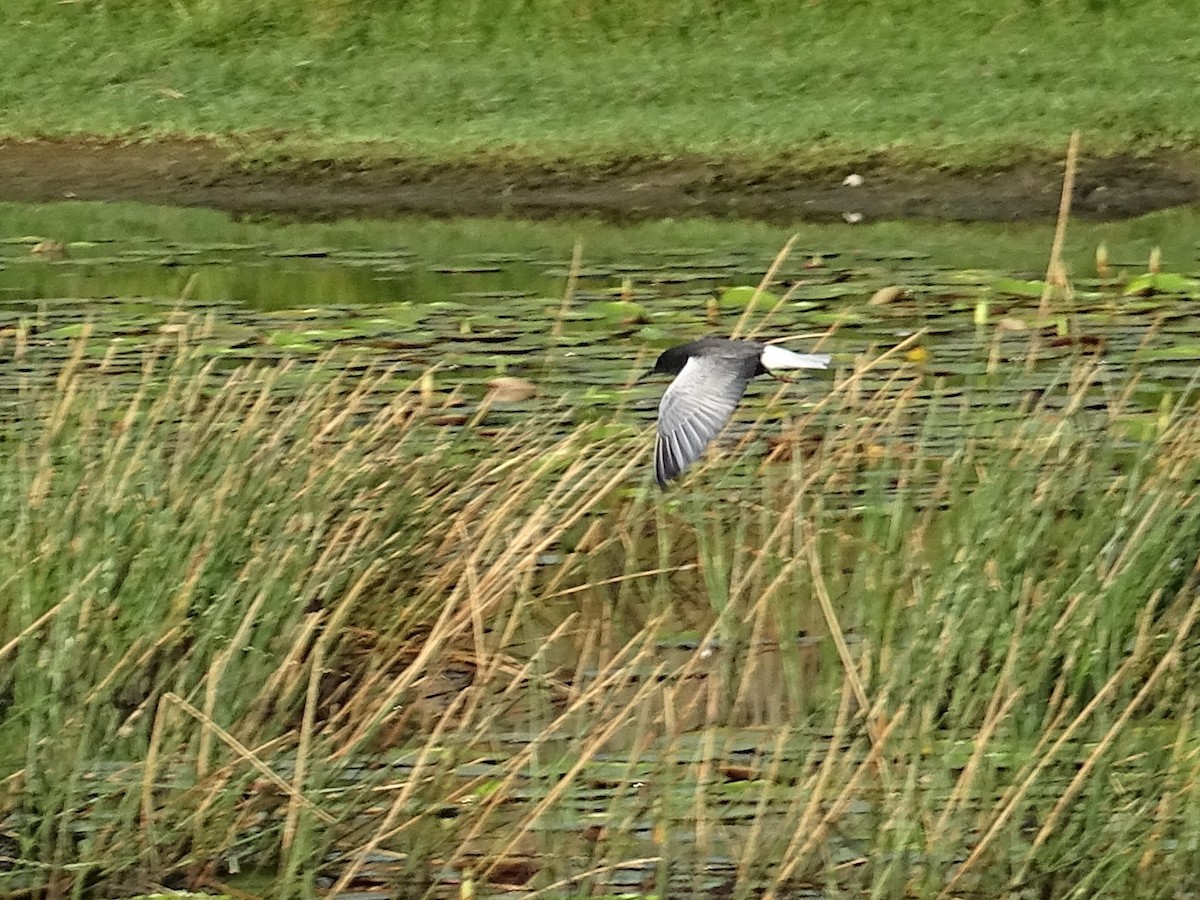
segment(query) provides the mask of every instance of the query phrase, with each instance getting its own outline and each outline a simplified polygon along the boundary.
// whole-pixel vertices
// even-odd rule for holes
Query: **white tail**
[[[831,360],[830,354],[803,354],[794,352],[773,344],[768,344],[763,350],[761,356],[762,365],[769,370],[782,369],[823,369],[827,368]]]

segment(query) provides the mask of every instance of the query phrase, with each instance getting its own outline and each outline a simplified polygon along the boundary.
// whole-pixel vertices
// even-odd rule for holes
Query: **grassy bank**
[[[794,2],[656,4],[645,2],[524,4],[487,0],[467,4],[198,0],[166,4],[128,0],[59,4],[14,0],[0,9],[0,132],[14,136],[79,134],[144,135],[170,133],[227,135],[253,157],[398,155],[443,161],[475,156],[589,162],[633,156],[693,154],[812,167],[883,153],[896,162],[996,163],[1018,158],[1057,157],[1071,128],[1082,127],[1090,154],[1200,145],[1200,112],[1193,100],[1194,73],[1200,62],[1191,3],[1047,2]]]

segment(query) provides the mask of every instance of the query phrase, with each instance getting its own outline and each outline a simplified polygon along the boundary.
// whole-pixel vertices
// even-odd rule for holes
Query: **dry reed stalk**
[[[781,514],[777,516],[771,530],[761,544],[763,550],[776,546],[793,525],[797,518],[800,504],[819,476],[820,472],[814,472],[798,485],[793,486],[790,497]],[[729,593],[731,606],[748,591],[751,581],[756,578],[768,559],[768,553],[757,553],[745,571],[736,576],[731,573]]]
[[[337,389],[341,382],[337,378],[314,396],[315,411],[333,414],[324,425],[313,437],[313,443],[319,443],[335,432],[354,416],[363,411],[365,400],[380,393],[391,394],[388,384],[400,368],[398,363],[389,364],[372,379],[368,378],[374,366],[368,361],[365,371],[354,374],[354,386],[348,396],[339,396]],[[343,365],[344,377],[348,380],[360,362],[356,357]],[[332,398],[336,398],[336,403],[327,402]]]
[[[575,781],[578,776],[614,735],[626,724],[629,714],[636,711],[652,692],[662,689],[656,680],[666,669],[666,664],[660,664],[652,670],[642,685],[619,710],[609,710],[605,723],[598,732],[591,735],[583,746],[576,748],[576,759],[566,773],[562,775],[546,795],[520,820],[512,826],[507,841],[494,855],[493,861],[479,874],[484,878],[491,873],[500,860],[509,855],[518,842]],[[630,661],[630,666],[638,662],[636,658]],[[469,841],[464,839],[460,847]],[[514,767],[514,775],[518,770]]]
[[[423,774],[435,749],[439,746],[443,736],[457,715],[460,704],[466,699],[460,694],[445,709],[428,738],[422,746],[409,775],[392,801],[382,822],[368,841],[352,852],[352,858],[329,892],[329,896],[335,897],[345,892],[368,858],[383,842],[401,830],[394,827],[395,820],[402,814]]]
[[[815,821],[835,771],[844,756],[849,765],[849,747],[847,738],[853,707],[855,702],[848,682],[844,680],[832,731],[826,750],[815,775],[804,785],[804,789],[797,791],[787,818],[783,821],[791,821],[792,813],[796,813],[796,825],[792,829],[792,834],[781,858],[785,860],[792,858],[804,837],[815,825]],[[809,791],[807,801],[803,801],[805,790]],[[841,752],[842,745],[847,743],[847,751]]]
[[[51,449],[56,437],[65,425],[70,411],[74,408],[78,389],[78,373],[91,329],[91,324],[85,324],[83,334],[73,345],[71,355],[65,363],[56,380],[55,400],[42,431],[37,451],[38,465],[29,487],[26,502],[31,509],[38,509],[48,496],[55,468],[51,453]]]
[[[767,325],[770,320],[785,304],[789,302],[795,294],[805,283],[798,281],[793,284],[759,320],[751,331],[745,336],[749,339],[754,339]],[[836,324],[825,333],[826,337],[836,329]],[[747,307],[752,308],[753,304]]]
[[[604,706],[603,699],[607,691],[623,682],[627,668],[636,666],[654,655],[654,639],[662,619],[655,619],[650,622],[636,635],[627,642],[625,646],[596,676],[592,684],[575,698],[560,714],[508,761],[506,774],[480,807],[478,818],[460,842],[460,847],[465,846],[478,837],[488,818],[503,801],[526,765],[543,743],[549,740],[566,723],[581,711],[591,708],[591,717],[595,720],[602,719],[597,711]],[[650,677],[634,696],[639,698],[655,680]],[[658,673],[666,667],[660,664],[653,672]],[[631,655],[626,660],[626,651]]]
[[[208,721],[212,721],[215,713],[219,684],[233,655],[241,652],[247,637],[270,593],[271,576],[278,577],[292,556],[293,548],[289,547],[278,559],[272,571],[266,574],[263,586],[246,609],[235,633],[229,640],[224,650],[219,653],[210,666],[205,677],[204,714]],[[204,726],[201,732],[196,760],[197,778],[202,780],[208,772],[213,736],[208,727]],[[246,580],[245,569],[238,580]],[[258,560],[246,563],[247,568]]]
[[[23,318],[15,329],[14,338],[14,345],[12,355],[13,361],[23,359],[28,349],[28,341],[31,324]],[[27,383],[23,377],[21,383],[23,389],[26,387]]]
[[[760,841],[762,837],[765,817],[772,798],[770,788],[779,783],[781,770],[787,744],[792,735],[791,731],[785,727],[777,732],[771,755],[771,765],[762,778],[763,787],[756,806],[754,818],[738,859],[735,884],[747,883],[751,870],[756,863],[755,854],[761,851]]]
[[[191,296],[193,291],[199,280],[199,272],[193,272],[189,277],[179,294],[177,299],[181,302],[186,302]]]
[[[566,589],[562,589],[543,595],[542,600],[549,600],[571,595],[599,587],[613,585],[648,577],[694,570],[700,567],[698,563],[686,563],[684,564],[655,568],[603,579]]]
[[[502,548],[497,558],[487,562],[474,588],[484,597],[477,607],[464,597],[466,583],[458,566],[448,568],[449,590],[438,617],[427,635],[416,657],[380,696],[365,697],[361,688],[338,714],[345,715],[365,700],[375,711],[362,715],[359,725],[340,741],[341,748],[335,756],[343,756],[359,745],[383,711],[391,708],[447,642],[486,609],[490,609],[504,597],[503,589],[517,574],[534,565],[538,556],[615,487],[638,461],[630,458],[606,479],[604,466],[615,450],[572,465],[564,477],[575,476],[571,487],[564,489],[565,497],[558,497],[555,490],[539,507],[539,513],[526,519],[515,536],[505,534],[506,527],[525,495],[536,490],[536,479],[525,479],[514,485],[499,510],[483,523],[485,531],[470,554],[458,564],[465,568],[480,561],[497,547]],[[554,508],[559,500],[573,500],[564,511]],[[547,508],[555,509],[555,516],[548,513]]]
[[[1107,701],[1126,677],[1143,660],[1142,646],[1136,646],[1095,695],[1074,718],[1045,752],[1039,752],[1043,742],[1049,739],[1048,729],[1032,755],[1034,761],[1024,776],[993,810],[993,820],[976,845],[938,896],[939,900],[949,897],[965,874],[979,861],[999,832],[1014,814],[1018,805],[1043,771],[1051,764],[1077,731],[1103,703]],[[1200,599],[1194,601],[1188,619],[1189,623],[1194,620],[1195,612],[1200,610]]]
[[[954,785],[936,824],[931,828],[927,846],[934,847],[947,829],[952,816],[970,794],[970,790],[992,737],[1011,709],[1023,692],[1019,685],[1009,689],[1009,683],[1016,664],[1017,654],[1023,643],[1024,627],[1027,623],[1033,595],[1032,586],[1027,583],[1022,590],[1016,613],[1014,629],[1008,643],[1005,660],[984,714],[983,722],[973,741],[972,753]]]
[[[318,626],[325,616],[323,610],[305,614],[298,626],[297,632],[291,639],[287,652],[275,670],[260,689],[257,702],[249,708],[244,719],[248,722],[248,733],[256,733],[258,727],[272,706],[286,705],[290,697],[290,687],[296,683],[295,674],[312,644]],[[284,693],[285,686],[289,687],[289,694],[285,698]]]
[[[1190,703],[1180,721],[1180,727],[1172,752],[1172,764],[1170,774],[1178,779],[1180,764],[1190,755],[1198,757],[1190,775],[1176,795],[1164,791],[1157,804],[1153,825],[1146,839],[1145,846],[1137,867],[1138,873],[1144,875],[1154,866],[1157,853],[1163,842],[1166,830],[1170,826],[1176,805],[1173,801],[1180,799],[1180,795],[1184,796],[1184,802],[1191,798],[1200,772],[1200,755],[1194,750],[1188,754],[1188,740],[1194,726],[1195,708]]]
[[[538,650],[514,672],[508,684],[498,697],[493,698],[493,710],[479,720],[472,735],[468,739],[468,744],[483,740],[487,732],[504,713],[520,688],[529,684],[533,670],[575,621],[577,614],[573,613],[568,616],[546,636]],[[483,695],[483,690],[496,676],[500,654],[494,654],[491,658],[491,668],[475,678],[481,689],[474,692],[469,705],[463,712],[463,726],[472,719]],[[519,622],[518,616],[513,615],[501,641],[501,647],[512,637]]]
[[[489,730],[504,711],[503,701],[509,700],[528,681],[529,673],[538,662],[542,652],[556,641],[569,626],[573,617],[569,617],[548,635],[543,648],[524,664],[493,706],[493,711],[478,722],[473,733],[463,733],[472,713],[469,707],[459,708],[458,703],[468,701],[467,691],[462,692],[445,712],[434,729],[433,736],[422,745],[420,759],[437,747],[440,737],[449,727],[454,717],[461,723],[455,726],[461,744],[465,746],[473,745],[485,739]],[[373,850],[378,850],[379,845],[437,812],[432,808],[411,815],[398,826],[376,829],[372,836]],[[491,775],[479,775],[459,787],[443,799],[444,804],[454,804],[473,794],[478,787],[491,778]],[[416,766],[402,785],[406,799],[410,797],[420,766]],[[571,697],[571,707],[577,709],[576,704],[588,702],[577,697]],[[545,733],[551,733],[557,723],[547,727]]]
[[[467,561],[464,567],[464,575],[466,586],[466,595],[465,599],[473,644],[478,667],[488,668],[488,651],[485,640],[484,607],[479,589],[478,571],[474,559]]]
[[[424,642],[424,647],[432,647],[435,643],[440,646],[448,642],[462,627],[464,620],[461,616],[453,620],[450,615],[454,607],[453,602],[447,602],[443,608],[443,614],[430,631]],[[410,683],[419,670],[416,663],[422,662],[419,657],[407,666],[399,681],[394,681],[388,692],[389,696],[398,696],[397,688]],[[389,663],[381,668],[377,676],[385,674],[389,671],[394,663]],[[365,684],[354,696],[361,696],[370,689],[370,684]],[[537,661],[531,659],[521,671],[525,673]],[[554,633],[555,636],[566,627],[567,623],[562,623]],[[510,617],[510,626],[516,626],[516,615]],[[519,680],[510,684],[510,690],[523,681]],[[494,656],[493,659],[497,665],[500,660],[500,656]],[[346,708],[357,701],[351,698]],[[407,652],[401,647],[400,654]],[[376,678],[371,678],[368,682],[373,682]],[[484,679],[491,678],[489,673]],[[518,675],[522,679],[527,675]]]
[[[308,683],[302,715],[292,781],[294,792],[289,799],[284,825],[281,835],[281,866],[292,867],[284,862],[289,856],[297,832],[302,808],[298,798],[303,795],[312,744],[316,709],[325,657],[323,645],[317,644],[310,665]]]
[[[878,356],[868,361],[849,375],[836,384],[828,393],[814,404],[806,413],[810,417],[837,397],[841,397],[858,384],[865,375],[879,365],[883,361],[892,357],[913,344],[928,332],[928,328],[924,326]]]
[[[866,432],[873,429],[881,432],[898,424],[899,417],[907,411],[910,398],[917,392],[919,385],[915,383],[903,389],[897,396],[892,389],[905,376],[901,370],[890,375],[871,397],[856,402],[866,407],[858,417],[863,420],[856,431],[845,431],[838,435],[842,453],[854,453],[852,449],[856,443],[868,444],[874,442]],[[831,395],[827,394],[802,414],[793,418],[785,429],[796,435],[806,428]],[[762,461],[764,465],[774,462],[786,451],[787,444],[780,443],[769,451]],[[770,405],[777,404],[787,389],[786,383],[780,387]],[[747,445],[754,432],[742,440],[742,446]],[[761,428],[764,418],[759,418],[755,428]],[[834,467],[834,462],[830,459],[829,466]],[[848,456],[845,462],[853,462]]]
[[[818,346],[832,337],[837,331],[840,325],[837,321],[821,331],[817,332],[806,332],[786,335],[769,339],[763,342],[769,344],[782,344],[794,341],[803,340],[814,340],[818,342]]]
[[[156,709],[143,768],[140,796],[140,808],[139,835],[144,852],[153,858],[155,844],[149,832],[152,826],[155,814],[153,798],[153,787],[157,774],[166,720],[169,710],[169,704],[160,699]]]
[[[219,725],[206,717],[203,712],[178,695],[168,691],[163,694],[160,702],[167,702],[178,706],[198,722],[207,725],[219,739],[244,761],[248,763],[257,771],[289,797],[298,796],[298,802],[327,824],[336,824],[336,818],[323,810],[302,794],[298,794],[292,786],[269,766],[262,758]]]
[[[1200,445],[1200,417],[1192,417],[1188,425],[1180,425],[1177,429],[1173,424],[1166,434],[1160,435],[1160,444],[1163,448],[1162,454],[1165,464],[1156,473],[1159,478],[1175,482],[1181,482],[1191,488],[1194,486],[1190,480],[1190,467],[1197,462],[1197,449]],[[1185,501],[1191,501],[1196,495],[1195,489],[1191,489],[1184,495]]]
[[[797,564],[794,557],[789,557],[785,554],[787,560],[773,579],[759,594],[751,609],[749,615],[753,622],[749,639],[749,647],[759,646],[765,638],[768,628],[768,599],[774,595],[794,573]],[[748,652],[733,704],[733,710],[742,709],[749,702],[759,664],[757,654]],[[764,551],[771,549],[769,544],[764,546]]]
[[[839,818],[852,798],[867,770],[876,770],[885,745],[894,730],[907,716],[907,706],[901,706],[879,736],[878,743],[873,744],[866,756],[855,769],[824,815],[812,827],[797,828],[796,834],[786,851],[773,881],[763,896],[764,900],[775,900],[783,885],[816,845],[824,836],[829,826]],[[796,848],[797,839],[801,834],[805,835],[802,843]]]
[[[522,900],[537,900],[561,889],[599,875],[631,868],[637,868],[658,863],[663,859],[657,856],[645,857],[597,866],[582,873],[560,879],[539,889],[522,895]]]
[[[183,626],[175,625],[165,632],[132,663],[131,668],[136,669],[146,665],[163,647],[168,646],[177,639],[183,632]],[[85,703],[91,703],[98,699],[103,689],[110,685],[120,671],[115,667],[100,684],[90,692],[85,699]],[[141,717],[148,706],[156,699],[151,695],[144,700],[126,719],[122,727],[126,724],[131,723]],[[122,661],[127,657],[122,657]]]
[[[1165,448],[1164,453],[1170,461],[1186,464],[1196,459],[1196,448],[1200,443],[1200,417],[1194,415],[1194,400],[1195,392],[1200,386],[1200,371],[1196,371],[1176,401],[1165,414],[1167,424],[1158,433],[1158,443]],[[1178,471],[1174,466],[1171,471]]]
[[[758,299],[771,283],[779,269],[789,254],[797,239],[799,234],[793,234],[778,253],[756,288],[746,306],[742,312],[731,334],[732,338],[737,338],[745,327],[756,306]]]
[[[705,647],[717,638],[725,622],[726,616],[734,614],[738,598],[742,597],[748,590],[750,580],[754,578],[767,557],[767,553],[759,553],[746,571],[735,581],[731,580],[728,596],[729,602],[725,609],[718,614],[698,643],[698,647]],[[793,491],[787,504],[779,515],[775,516],[772,531],[762,543],[763,548],[770,548],[778,542],[781,536],[794,522],[799,505],[808,487],[813,484],[820,473],[815,472]],[[681,680],[695,676],[704,659],[703,653],[694,653],[677,671],[676,676]],[[748,610],[751,615],[765,602],[765,596],[760,594]]]
[[[716,738],[721,706],[721,678],[709,678],[706,682],[706,698],[705,716],[702,728],[702,737],[697,748],[698,759],[693,759],[695,773],[692,805],[696,853],[699,858],[704,859],[710,857],[712,828],[707,801],[707,794],[713,770],[713,761],[716,756]]]
[[[1063,813],[1079,791],[1099,760],[1157,684],[1166,671],[1178,661],[1180,648],[1190,635],[1200,610],[1200,597],[1195,597],[1189,605],[1183,620],[1177,629],[1172,642],[1134,697],[1130,699],[1112,724],[1105,732],[1095,747],[1090,751],[1066,789],[1059,797],[1030,846],[1024,862],[1012,880],[1012,884],[1022,883],[1037,850],[1052,833]]]
[[[362,523],[349,518],[340,522],[334,531],[329,535],[320,554],[312,564],[308,580],[301,586],[300,595],[311,595],[317,592],[322,584],[335,572],[339,569],[355,545],[355,530],[362,528]]]
[[[568,526],[558,524],[563,521],[573,524],[590,510],[610,491],[617,487],[638,461],[630,460],[620,467],[604,482],[605,466],[622,454],[623,448],[616,445],[603,449],[589,457],[586,452],[579,448],[581,432],[577,431],[556,447],[550,453],[569,453],[575,459],[540,501],[531,514],[518,521],[516,533],[507,534],[510,524],[501,516],[492,518],[496,529],[492,533],[504,549],[501,559],[487,571],[487,577],[481,584],[486,588],[489,579],[506,579],[508,564],[519,559],[531,561],[536,554],[545,551]],[[547,530],[553,524],[555,536],[550,538]],[[527,491],[532,495],[536,489],[531,485]],[[477,556],[485,552],[482,548],[476,552]]]
[[[842,663],[843,670],[864,716],[868,732],[873,746],[880,744],[889,729],[885,718],[882,728],[873,714],[873,708],[859,674],[857,665],[849,649],[822,576],[820,562],[816,552],[815,539],[810,533],[804,547],[815,592],[824,618]],[[889,786],[890,774],[886,761],[880,756],[878,764],[878,770],[885,789]]]
[[[1166,501],[1166,492],[1158,492],[1145,511],[1126,540],[1118,557],[1108,566],[1100,584],[1103,589],[1108,589],[1128,564],[1128,558],[1135,549],[1146,532],[1154,523],[1154,516]],[[1172,502],[1176,502],[1177,498],[1172,497]]]
[[[1050,296],[1054,286],[1067,288],[1066,271],[1062,259],[1062,252],[1072,200],[1080,139],[1080,132],[1076,129],[1071,135],[1068,144],[1064,176],[1061,192],[1054,236],[1046,274],[1046,278],[1039,302],[1038,313],[1039,322],[1044,320],[1048,311]]]
[[[484,569],[484,576],[479,583],[479,590],[489,595],[499,593],[498,585],[511,580],[514,574],[526,571],[555,541],[623,481],[638,459],[629,459],[602,482],[604,467],[621,451],[617,446],[585,459],[586,454],[577,454],[577,459],[532,514],[519,521],[516,534],[507,534],[507,517],[494,517],[492,534],[485,533],[470,560],[483,555],[497,545],[503,548],[499,556]]]
[[[126,650],[106,673],[99,683],[90,690],[83,700],[83,705],[88,706],[97,701],[116,680],[120,676],[125,674],[127,668],[134,668],[142,666],[150,657],[149,653],[144,652],[145,635],[139,635],[134,639]],[[168,632],[172,639],[182,631],[179,626],[173,626]]]
[[[1070,211],[1076,172],[1080,133],[1075,129],[1069,140],[1063,181],[1055,230],[1043,288],[1040,296],[1037,314],[1037,327],[1032,329],[1026,360],[1026,370],[1032,370],[1040,345],[1040,329],[1047,319],[1051,295],[1055,287],[1060,287],[1065,291],[1070,291],[1062,256],[1062,252]]]
[[[42,626],[46,624],[56,617],[74,598],[74,592],[65,597],[27,626],[7,643],[0,647],[0,660],[2,660],[20,644],[26,638],[40,630]]]
[[[914,379],[897,391],[897,386],[904,383],[907,374],[901,369],[893,373],[869,396],[863,397],[860,392],[854,399],[852,404],[857,410],[857,427],[852,431],[848,429],[839,436],[840,446],[831,459],[831,467],[839,468],[845,465],[853,466],[855,457],[860,451],[860,446],[871,446],[886,441],[881,436],[896,429],[901,423],[901,417],[910,411],[912,401],[920,389],[920,379]],[[792,428],[796,430],[804,428],[822,405],[818,402]],[[855,387],[861,387],[861,377],[855,381]],[[858,374],[867,371],[865,366]]]
[[[245,440],[258,440],[259,436],[268,432],[272,400],[276,394],[276,385],[281,374],[281,370],[269,370],[259,373],[253,385],[254,391],[247,391],[247,398],[250,402],[248,409],[243,410],[236,429],[231,438],[234,442]]]
[[[364,680],[341,708],[327,723],[329,729],[342,728],[341,733],[335,736],[333,744],[341,748],[328,759],[333,762],[352,754],[367,738],[375,726],[394,706],[424,668],[436,655],[452,634],[451,619],[457,604],[457,596],[446,597],[438,617],[431,627],[417,654],[398,676],[390,676],[391,671],[411,649],[407,646],[401,647],[378,667],[374,675]]]
[[[963,770],[957,778],[940,816],[930,831],[926,846],[931,849],[939,843],[947,830],[952,816],[970,796],[970,790],[983,759],[997,728],[1007,716],[1015,702],[1023,692],[1018,688],[1007,694],[998,708],[986,714],[980,729],[972,740],[973,745],[972,752]]]
[[[71,352],[55,380],[55,392],[59,401],[51,418],[52,425],[56,421],[61,425],[58,415],[68,409],[72,398],[71,394],[78,387],[75,383],[86,348],[94,329],[92,322],[85,322],[82,326],[79,334],[72,343]]]
[[[564,322],[573,301],[582,264],[582,241],[577,239],[574,245],[566,283],[562,300],[557,316],[551,330],[551,336],[556,339],[562,336],[564,328]]]

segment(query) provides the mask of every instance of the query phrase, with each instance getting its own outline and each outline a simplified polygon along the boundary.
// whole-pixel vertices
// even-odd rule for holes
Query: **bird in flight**
[[[802,354],[759,341],[723,338],[713,336],[671,348],[663,352],[647,375],[670,374],[675,376],[660,401],[655,454],[655,473],[658,484],[664,486],[695,462],[728,421],[740,400],[749,381],[759,375],[787,369],[826,369],[832,358],[827,354]]]

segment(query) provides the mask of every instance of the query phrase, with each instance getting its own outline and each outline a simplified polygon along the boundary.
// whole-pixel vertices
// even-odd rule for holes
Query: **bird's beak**
[[[643,383],[651,379],[658,374],[653,368],[645,372],[636,379],[634,383]]]

